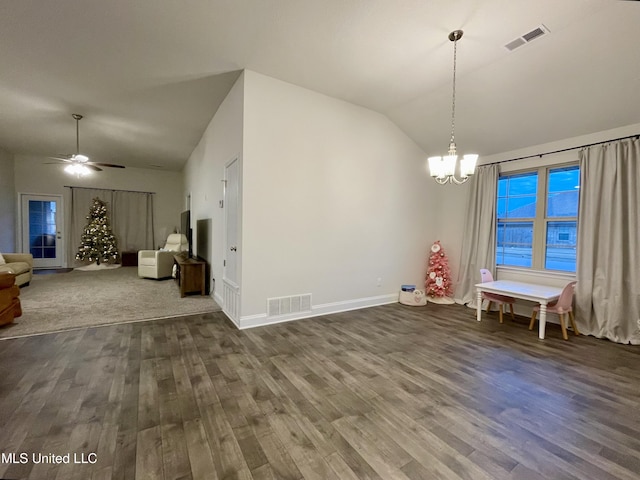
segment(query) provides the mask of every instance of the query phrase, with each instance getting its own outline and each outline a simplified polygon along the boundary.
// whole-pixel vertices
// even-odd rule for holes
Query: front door
[[[34,268],[54,268],[63,266],[63,232],[62,197],[57,195],[39,195],[21,194],[22,233],[22,251],[33,254]]]

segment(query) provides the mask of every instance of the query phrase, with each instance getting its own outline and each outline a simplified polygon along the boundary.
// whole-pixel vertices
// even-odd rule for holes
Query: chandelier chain
[[[452,103],[451,126],[451,131],[450,144],[449,155],[455,155],[455,117],[456,95],[456,73],[457,45],[458,35],[456,35],[454,41],[453,69]]]

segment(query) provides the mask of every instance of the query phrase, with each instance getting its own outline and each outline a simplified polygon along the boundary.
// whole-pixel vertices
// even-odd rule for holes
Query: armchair
[[[187,237],[183,234],[170,234],[164,247],[159,250],[140,250],[138,253],[138,276],[142,278],[150,278],[159,279],[171,277],[174,261],[173,256],[177,253],[188,250],[188,242]]]
[[[28,286],[33,275],[33,256],[29,253],[3,253],[2,255],[4,262],[0,262],[0,273],[10,273],[15,275],[15,284],[19,287]]]
[[[22,316],[21,304],[19,299],[20,291],[19,287],[15,283],[16,275],[12,273],[0,272],[0,325],[7,324],[13,322],[14,318]]]

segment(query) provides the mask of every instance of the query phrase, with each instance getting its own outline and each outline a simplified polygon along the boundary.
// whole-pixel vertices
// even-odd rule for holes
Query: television
[[[189,258],[193,256],[192,241],[191,216],[190,210],[186,210],[181,213],[181,224],[180,222],[181,228],[180,233],[184,234],[187,238],[188,244],[188,252]]]

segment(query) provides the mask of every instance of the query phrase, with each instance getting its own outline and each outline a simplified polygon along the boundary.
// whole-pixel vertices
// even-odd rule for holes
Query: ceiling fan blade
[[[91,162],[92,165],[102,166],[102,167],[121,168],[125,168],[125,166],[116,164],[103,163],[99,162]]]
[[[70,158],[54,157],[47,157],[54,160],[62,161],[60,162],[75,163]]]
[[[82,165],[86,166],[86,167],[95,171],[103,171],[102,169],[93,164],[84,163],[80,165]]]

